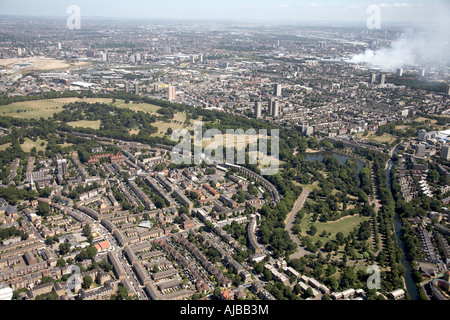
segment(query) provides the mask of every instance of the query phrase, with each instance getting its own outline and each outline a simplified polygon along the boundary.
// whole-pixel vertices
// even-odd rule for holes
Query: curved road
[[[290,259],[298,259],[311,252],[304,249],[298,237],[292,232],[292,228],[295,218],[297,214],[303,207],[306,200],[309,195],[309,191],[303,187],[303,190],[293,207],[293,208],[284,221],[291,240],[297,243],[299,251],[291,255],[290,254]]]

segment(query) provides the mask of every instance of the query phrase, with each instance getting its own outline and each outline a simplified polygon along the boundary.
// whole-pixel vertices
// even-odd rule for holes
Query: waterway
[[[359,173],[364,167],[364,163],[357,159],[351,156],[344,155],[339,153],[331,152],[318,152],[314,153],[307,153],[305,156],[305,160],[310,161],[317,161],[321,163],[323,162],[324,158],[327,154],[335,156],[340,163],[345,165],[348,159],[352,159],[357,161],[358,169],[357,171],[359,175]]]
[[[412,300],[419,300],[419,293],[415,283],[413,279],[412,273],[412,269],[410,263],[406,257],[406,250],[404,244],[402,240],[402,232],[401,234],[402,223],[398,213],[395,213],[394,220],[394,226],[398,245],[402,251],[402,263],[406,271],[404,276],[406,288],[411,299]],[[388,188],[391,190],[391,171],[393,167],[393,162],[394,161],[390,160],[386,169],[385,172],[386,175]],[[393,154],[395,154],[399,151],[397,146]]]
[[[402,236],[401,232],[402,224],[401,220],[397,212],[394,217],[394,225],[396,236],[397,242],[399,246],[402,251],[402,263],[406,271],[404,276],[406,289],[409,295],[412,300],[419,300],[419,293],[418,291],[412,275],[412,269],[410,264],[406,257],[406,250],[403,242],[401,236]],[[338,153],[332,152],[319,152],[315,153],[307,153],[304,160],[313,161],[318,161],[322,163],[324,158],[326,154],[330,154],[335,156],[341,164],[345,164],[348,159],[352,158],[357,161],[358,165],[358,173],[365,166],[363,162],[355,158]],[[393,162],[394,161],[390,160],[385,171],[388,187],[391,191],[391,171],[393,166]],[[400,148],[396,147],[393,154],[397,153]]]

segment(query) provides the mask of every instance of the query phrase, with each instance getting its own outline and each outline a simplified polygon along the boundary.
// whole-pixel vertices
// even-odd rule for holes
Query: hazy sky
[[[68,16],[66,9],[71,5],[76,5],[80,7],[82,17],[146,18],[151,19],[198,19],[205,20],[216,19],[292,21],[296,22],[309,21],[336,21],[365,22],[368,16],[366,9],[371,5],[378,5],[381,10],[381,16],[382,22],[431,22],[435,20],[441,20],[443,16],[450,17],[449,0],[324,0],[182,0],[0,0],[0,15],[51,16]]]

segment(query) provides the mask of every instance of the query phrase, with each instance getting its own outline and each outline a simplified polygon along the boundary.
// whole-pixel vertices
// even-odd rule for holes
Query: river
[[[402,240],[402,232],[401,234],[402,223],[398,213],[395,213],[394,220],[394,225],[396,236],[397,242],[399,246],[402,251],[402,263],[405,268],[406,272],[404,276],[406,288],[411,299],[412,300],[419,300],[419,293],[415,283],[413,279],[412,270],[410,263],[406,257],[406,253],[404,244]],[[391,171],[393,166],[393,162],[394,161],[390,160],[386,169],[385,172],[386,175],[388,188],[391,190]],[[399,151],[397,146],[392,154],[394,155]]]

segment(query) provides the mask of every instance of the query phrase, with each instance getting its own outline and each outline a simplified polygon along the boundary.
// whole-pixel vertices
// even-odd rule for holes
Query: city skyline
[[[336,23],[340,22],[355,23],[364,23],[368,18],[367,8],[372,5],[377,5],[380,9],[381,18],[384,23],[430,23],[442,20],[448,12],[448,3],[441,0],[434,0],[425,2],[421,0],[408,0],[407,2],[391,1],[376,2],[367,0],[362,1],[344,0],[339,2],[326,0],[320,1],[303,0],[299,1],[292,0],[276,1],[271,0],[257,1],[251,0],[243,1],[215,1],[212,5],[209,1],[199,0],[187,1],[170,0],[163,3],[154,1],[132,0],[124,4],[118,1],[87,1],[83,0],[75,1],[68,0],[58,1],[47,0],[38,2],[26,0],[20,2],[7,0],[2,0],[0,4],[0,13],[3,15],[68,17],[66,10],[69,6],[74,5],[80,8],[82,17],[135,19],[216,20],[238,20],[255,21],[260,20],[276,22],[280,21],[289,22],[321,22]]]

